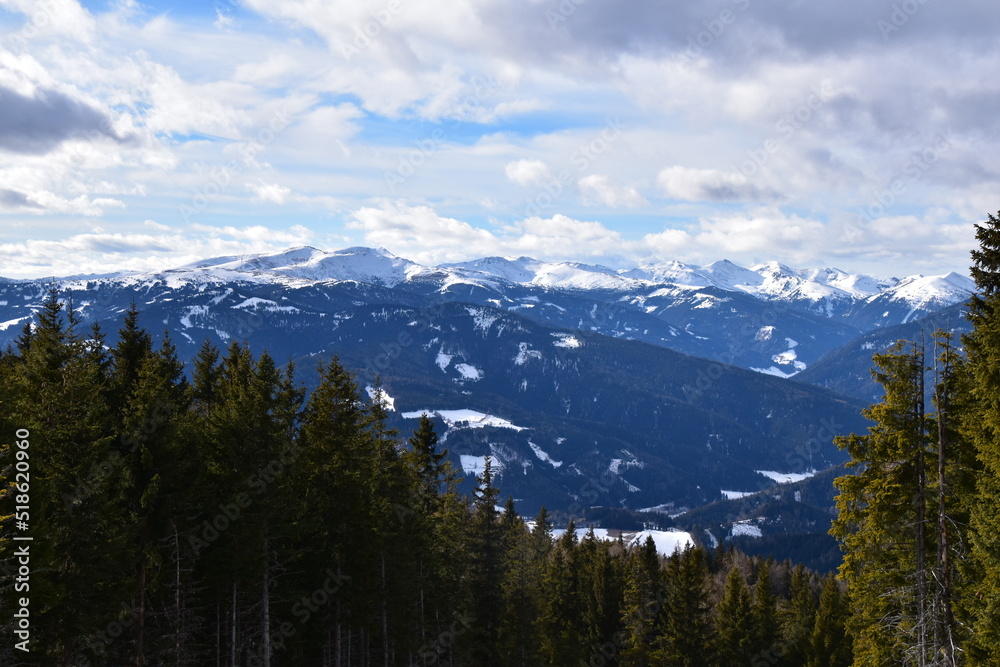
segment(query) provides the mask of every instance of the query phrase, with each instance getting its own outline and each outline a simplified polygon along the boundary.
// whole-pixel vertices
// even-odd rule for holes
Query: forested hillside
[[[803,569],[734,552],[691,549],[663,558],[651,540],[634,547],[569,530],[555,542],[544,509],[529,527],[509,499],[502,511],[489,464],[470,499],[455,493],[456,477],[427,417],[408,439],[387,428],[384,405],[368,400],[337,359],[321,365],[319,386],[307,396],[292,369],[234,343],[223,353],[206,344],[190,370],[182,367],[169,340],[156,347],[129,310],[111,348],[100,331],[80,332],[77,317],[53,292],[37,320],[0,359],[0,412],[4,437],[3,587],[5,636],[22,639],[30,653],[5,642],[0,659],[8,665],[557,665],[746,664],[750,658],[781,665],[849,663],[844,597],[840,585]]]
[[[875,355],[875,379],[883,387],[884,399],[864,412],[874,424],[866,434],[837,439],[849,453],[854,473],[836,479],[838,515],[830,532],[841,541],[845,557],[839,573],[848,586],[851,602],[849,629],[854,637],[854,665],[1000,665],[1000,487],[1000,218],[990,215],[986,223],[976,226],[980,248],[974,251],[972,273],[979,290],[967,306],[971,332],[961,338],[967,355],[961,356],[951,331],[939,331],[934,337],[900,342],[889,352]]]

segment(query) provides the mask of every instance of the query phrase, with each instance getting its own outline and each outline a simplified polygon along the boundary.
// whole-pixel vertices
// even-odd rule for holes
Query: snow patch
[[[762,538],[762,533],[761,528],[757,525],[751,524],[748,519],[747,521],[739,522],[732,525],[729,537],[731,538],[740,536],[744,536],[758,538]]]
[[[438,417],[444,421],[449,428],[481,428],[486,427],[507,428],[520,431],[527,428],[514,425],[510,421],[491,415],[467,409],[457,410],[422,410],[402,413],[401,416],[406,419],[416,419],[425,414]]]
[[[181,317],[179,321],[186,328],[190,328],[193,326],[191,322],[190,318],[196,316],[203,316],[208,314],[209,310],[209,306],[192,306],[187,308],[187,314]]]
[[[466,381],[479,381],[482,377],[482,371],[471,365],[462,363],[464,364],[456,364],[455,369],[463,378],[455,380],[459,382]]]
[[[223,293],[216,297],[211,300],[212,305],[218,305],[223,300],[234,292],[232,288],[227,288]]]
[[[787,373],[776,367],[772,365],[772,367],[765,369],[755,367],[751,367],[750,370],[764,374],[784,378],[788,378],[792,377],[795,373]]]
[[[472,316],[474,321],[474,329],[481,330],[485,333],[499,317],[495,314],[489,313],[481,309],[473,307],[467,307],[466,309],[470,316]]]
[[[514,363],[519,366],[524,364],[529,360],[533,358],[536,359],[542,359],[542,353],[537,350],[533,350],[529,348],[529,343],[525,342],[521,342],[518,346],[519,350],[518,354],[514,359]]]
[[[726,490],[720,490],[721,494],[728,500],[739,499],[748,496],[752,495],[756,492],[749,492]]]
[[[544,451],[536,444],[529,440],[528,443],[537,458],[542,461],[550,464],[553,468],[557,468],[561,467],[562,463],[561,461],[556,461],[551,458],[549,454]]]
[[[485,470],[485,462],[486,456],[463,455],[459,456],[464,474],[477,476],[482,474]],[[503,464],[495,456],[491,456],[491,471],[495,474],[500,473],[503,469]]]
[[[678,551],[682,551],[690,547],[694,546],[694,541],[690,533],[682,531],[668,531],[644,530],[633,534],[628,542],[631,546],[640,546],[645,543],[648,537],[652,537],[654,543],[659,554],[665,556],[669,556]]]
[[[395,398],[391,397],[383,388],[377,390],[370,385],[366,385],[365,390],[373,401],[375,401],[377,396],[380,398],[387,411],[395,411]]]
[[[26,320],[30,320],[32,315],[27,316],[3,322],[0,322],[0,330],[5,330],[22,322]]]
[[[557,347],[570,348],[579,348],[582,344],[579,339],[570,334],[562,333],[552,333],[552,336],[558,339],[552,344]]]
[[[623,453],[630,457],[630,459],[626,460],[618,458],[612,459],[609,465],[609,470],[612,474],[619,475],[622,468],[627,468],[631,467],[644,468],[644,463],[638,460],[630,453],[622,449]]]
[[[642,546],[646,541],[647,537],[652,537],[658,553],[663,556],[671,556],[677,551],[694,546],[694,541],[689,532],[679,531],[660,531],[656,530],[634,531],[622,531],[617,529],[599,528],[593,528],[594,534],[597,539],[608,541],[616,541],[620,538],[629,546]],[[583,539],[588,533],[589,528],[576,528],[577,539]],[[553,529],[552,534],[553,538],[557,540],[566,533],[566,529]]]
[[[256,297],[246,298],[242,303],[229,307],[233,309],[251,308],[255,310],[259,309],[274,312],[282,312],[299,313],[300,309],[290,306],[280,306],[274,301]]]
[[[801,481],[809,478],[815,475],[817,471],[813,470],[802,473],[783,473],[774,471],[762,470],[757,470],[756,472],[778,483],[792,483]]]
[[[454,356],[445,354],[442,352],[438,352],[435,362],[439,367],[442,371],[446,371],[447,368],[451,361]]]

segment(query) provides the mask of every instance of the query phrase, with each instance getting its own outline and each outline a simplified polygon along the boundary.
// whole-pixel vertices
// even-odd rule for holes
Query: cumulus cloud
[[[14,209],[19,208],[42,208],[39,204],[30,200],[25,193],[8,189],[0,189],[0,208]]]
[[[552,174],[548,165],[543,161],[536,159],[523,159],[505,164],[505,172],[507,177],[510,181],[519,185],[527,187],[540,184],[552,180]]]
[[[461,220],[441,216],[429,206],[410,206],[402,202],[382,202],[380,207],[365,207],[355,212],[347,228],[361,231],[366,244],[389,248],[415,260],[433,263],[462,260],[489,255],[527,255],[548,259],[566,259],[570,246],[574,257],[611,257],[622,251],[625,245],[621,235],[598,222],[577,220],[558,214],[550,218],[532,217],[492,229],[479,228]]]
[[[267,203],[284,204],[288,199],[291,193],[291,189],[276,183],[265,183],[261,181],[256,184],[247,184],[245,188],[253,194],[252,202],[261,203]]]
[[[65,36],[84,42],[90,42],[93,38],[96,28],[96,22],[93,16],[75,0],[48,0],[42,3],[35,0],[1,0],[0,5],[11,11],[21,13],[25,18],[25,22],[12,38],[15,43],[22,44],[39,37]]]
[[[700,169],[677,166],[672,166],[660,171],[657,178],[659,186],[668,197],[688,201],[698,202],[765,201],[780,198],[777,193],[760,189],[743,174],[739,172],[725,172],[714,169]]]
[[[509,252],[540,254],[566,237],[552,232],[568,220],[575,234],[590,230],[616,254],[641,257],[658,253],[715,258],[734,252],[826,257],[866,252],[834,231],[910,170],[937,133],[949,130],[950,149],[922,167],[885,215],[913,215],[935,262],[966,265],[966,238],[955,229],[985,215],[1000,175],[1000,83],[989,77],[1000,50],[990,37],[1000,30],[1000,15],[987,0],[924,4],[900,26],[879,27],[893,9],[861,0],[765,6],[743,0],[711,0],[706,3],[561,3],[554,0],[430,0],[418,8],[379,0],[346,0],[333,6],[309,0],[245,0],[236,11],[188,13],[122,0],[91,13],[76,0],[0,0],[13,15],[13,31],[0,50],[0,183],[0,225],[25,240],[38,219],[76,234],[79,217],[109,217],[126,205],[131,233],[159,232],[142,220],[168,221],[199,196],[210,200],[211,215],[262,216],[279,203],[283,215],[324,216],[324,231],[338,238],[345,232],[411,241],[422,252],[431,253],[418,229],[409,238],[400,221],[422,219],[454,255]],[[897,222],[882,221],[855,232],[898,264],[925,262],[928,255],[894,237]],[[391,216],[371,198],[387,191],[384,178],[418,147],[423,150],[419,172],[395,193],[408,197]],[[629,127],[606,151],[591,150],[608,119],[621,117]],[[599,224],[591,207],[632,210]],[[503,226],[480,227],[463,221],[512,215]],[[723,8],[732,11],[733,21],[714,24]],[[651,232],[646,221],[662,217],[668,224]],[[420,209],[428,201],[455,218]],[[203,233],[219,242],[257,243]],[[251,11],[269,20],[241,20]],[[772,233],[774,250],[761,249]],[[265,229],[285,224],[265,219]]]
[[[104,113],[61,92],[39,89],[32,96],[22,94],[12,89],[0,86],[0,136],[0,149],[16,153],[39,154],[49,152],[66,140],[78,137],[105,139],[120,142],[127,140],[115,132],[111,119]]]
[[[642,196],[635,187],[615,185],[607,175],[592,174],[581,179],[578,183],[584,202],[588,204],[596,204],[616,208],[622,207],[629,208],[635,208],[648,203]]]
[[[843,226],[780,211],[777,207],[760,207],[747,212],[703,217],[685,228],[669,227],[631,239],[597,221],[581,221],[558,213],[549,218],[531,217],[488,229],[476,227],[463,220],[441,216],[429,206],[410,206],[402,202],[382,202],[380,206],[356,210],[349,228],[360,232],[366,245],[386,247],[398,255],[429,264],[466,260],[490,255],[527,256],[550,260],[598,261],[619,266],[677,260],[699,264],[725,258],[747,265],[775,259],[799,266],[821,266],[833,259],[851,258],[855,270],[865,270],[877,275],[885,275],[885,260],[896,260],[910,253],[925,252],[918,269],[933,271],[947,265],[947,257],[970,242],[969,230],[962,224],[932,219],[881,220],[860,230],[860,236],[848,240]],[[877,239],[888,236],[893,239],[891,252]],[[935,237],[943,224],[948,233]]]
[[[119,271],[125,268],[138,271],[157,271],[184,265],[208,257],[276,252],[291,246],[306,245],[315,237],[311,231],[301,226],[295,226],[285,229],[272,229],[257,225],[244,227],[195,225],[175,230],[148,220],[155,233],[92,232],[77,234],[58,239],[30,239],[18,242],[0,243],[0,276],[11,278],[36,278],[40,276],[64,276]]]

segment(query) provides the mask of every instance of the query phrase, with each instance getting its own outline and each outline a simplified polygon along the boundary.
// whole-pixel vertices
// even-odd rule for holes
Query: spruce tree
[[[17,428],[29,430],[31,438],[30,533],[46,537],[33,542],[31,598],[40,604],[32,607],[33,654],[46,664],[65,665],[81,660],[99,661],[122,650],[120,643],[108,639],[102,631],[128,609],[129,594],[119,572],[127,547],[121,534],[122,510],[108,490],[116,468],[111,445],[112,425],[104,398],[106,379],[87,341],[75,330],[79,319],[62,303],[57,292],[51,291],[43,304],[33,330],[19,341],[20,360],[8,366],[10,420]]]
[[[782,651],[778,651],[779,629],[777,610],[777,597],[771,589],[771,560],[762,560],[759,564],[757,570],[757,580],[754,587],[752,609],[754,632],[752,652],[756,655],[761,655],[771,657]]]
[[[538,596],[541,580],[536,575],[537,569],[532,557],[530,531],[517,513],[512,498],[508,497],[502,518],[502,529],[504,549],[504,578],[501,584],[504,612],[501,618],[500,641],[503,664],[519,667],[529,667],[537,661],[537,645],[538,641],[536,624],[539,602]]]
[[[840,570],[852,592],[853,613],[851,623],[855,638],[855,660],[857,665],[879,665],[902,660],[909,654],[926,655],[926,600],[924,587],[928,570],[920,558],[927,555],[929,544],[926,529],[926,472],[924,465],[928,453],[927,426],[924,416],[923,357],[919,348],[904,353],[901,342],[894,353],[874,356],[880,370],[874,374],[885,390],[883,402],[866,410],[863,414],[874,423],[866,436],[853,435],[836,441],[852,455],[848,466],[860,470],[857,474],[842,476],[834,482],[840,493],[837,497],[838,513],[830,532],[843,543],[844,560]]]
[[[847,667],[852,664],[852,642],[847,633],[847,620],[850,613],[848,605],[835,578],[831,575],[825,579],[815,620],[814,628],[811,635],[807,667]]]
[[[553,665],[575,665],[583,658],[583,619],[584,611],[581,596],[579,561],[580,550],[574,521],[571,519],[565,532],[555,544],[550,556],[546,573],[542,583],[542,600],[538,623],[541,637],[540,653],[543,663]]]
[[[620,662],[623,666],[634,667],[647,667],[653,664],[653,651],[660,632],[661,609],[663,602],[663,578],[659,556],[651,536],[648,536],[642,545],[632,548],[627,559],[627,570],[623,608],[624,644]]]
[[[753,610],[751,596],[746,586],[744,577],[739,567],[733,566],[727,576],[722,598],[716,608],[716,653],[719,667],[744,667],[750,664],[754,651],[754,637],[755,631]]]
[[[815,622],[817,603],[813,593],[810,578],[803,565],[799,564],[792,573],[789,591],[789,599],[782,604],[779,616],[781,623],[781,633],[786,649],[785,661],[789,665],[803,665],[808,660],[811,638]]]
[[[661,615],[662,633],[656,655],[656,663],[674,665],[681,667],[707,667],[713,664],[712,628],[711,609],[709,602],[709,575],[705,564],[704,551],[700,548],[689,548],[682,552],[675,552],[668,560],[666,572],[666,599]]]
[[[975,583],[968,595],[976,601],[964,607],[970,612],[973,634],[969,654],[980,665],[1000,665],[1000,653],[995,648],[1000,645],[1000,213],[975,226],[979,248],[972,251],[971,273],[978,290],[969,303],[968,318],[974,330],[963,339],[968,359],[969,382],[965,386],[968,393],[962,431],[973,443],[981,470],[977,477],[976,501],[971,504],[970,526]]]
[[[501,619],[502,599],[498,584],[503,578],[504,555],[502,549],[502,536],[498,513],[496,507],[499,490],[494,486],[491,456],[486,456],[482,474],[478,477],[473,510],[468,535],[468,593],[466,614],[471,618],[470,628],[465,638],[470,663],[490,667],[499,665],[499,632]]]

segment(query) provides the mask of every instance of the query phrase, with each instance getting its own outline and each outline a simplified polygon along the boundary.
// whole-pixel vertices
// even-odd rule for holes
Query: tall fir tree
[[[813,630],[810,639],[807,667],[849,667],[853,662],[852,641],[847,632],[847,623],[850,610],[844,594],[835,578],[831,575],[825,579],[822,590]]]
[[[471,620],[464,644],[467,648],[469,663],[490,667],[498,666],[500,655],[499,637],[501,620],[502,598],[498,583],[503,580],[504,554],[502,544],[502,535],[497,506],[499,491],[493,481],[493,466],[491,457],[486,456],[483,471],[478,477],[473,510],[468,533],[468,572],[466,580],[468,593],[466,613]]]
[[[657,664],[667,664],[682,667],[708,667],[713,664],[713,656],[711,607],[709,601],[709,575],[705,562],[705,551],[700,548],[690,548],[682,552],[675,552],[668,560],[666,572],[666,599],[661,615],[662,634],[658,641]]]
[[[785,662],[790,666],[806,664],[810,651],[811,637],[815,623],[817,602],[814,596],[809,575],[801,564],[792,573],[789,590],[789,598],[781,607],[779,615],[782,628],[781,632],[786,648]]]
[[[852,456],[848,465],[860,472],[836,479],[838,515],[830,532],[843,543],[844,559],[840,572],[852,590],[852,627],[856,640],[855,657],[856,665],[880,665],[903,660],[915,646],[923,649],[925,601],[920,588],[927,571],[922,570],[920,555],[927,553],[924,495],[926,491],[923,464],[928,453],[923,404],[923,355],[916,347],[905,353],[901,342],[895,353],[876,355],[876,378],[885,389],[884,401],[867,409],[863,414],[874,423],[868,435],[840,438],[836,443]]]
[[[744,575],[739,567],[732,566],[727,576],[722,598],[716,608],[716,653],[719,667],[744,667],[749,664],[753,656],[755,628],[751,596],[746,586]]]
[[[760,562],[757,569],[757,580],[754,586],[752,609],[754,634],[752,650],[753,654],[771,657],[783,652],[778,650],[779,638],[779,626],[777,610],[777,597],[772,590],[771,575],[772,560],[768,559]]]
[[[624,641],[620,664],[629,667],[648,667],[653,664],[656,640],[660,633],[661,611],[664,597],[662,568],[655,544],[650,535],[641,545],[632,548],[628,556],[623,607]]]
[[[100,661],[119,647],[102,633],[109,623],[130,618],[129,594],[118,569],[128,548],[120,531],[123,510],[108,491],[117,466],[112,447],[112,423],[104,397],[107,380],[88,341],[77,332],[79,319],[54,290],[50,292],[37,316],[37,324],[19,340],[20,359],[9,369],[11,421],[31,434],[31,532],[46,537],[33,543],[31,597],[40,603],[33,608],[33,654],[45,664],[68,665],[80,660]],[[12,547],[5,539],[5,551]]]
[[[968,360],[967,369],[971,380],[965,385],[968,392],[962,430],[973,443],[981,470],[977,477],[975,501],[970,508],[971,543],[976,583],[970,592],[976,603],[967,606],[973,631],[972,641],[969,650],[970,658],[983,665],[1000,665],[1000,610],[1000,213],[975,226],[979,248],[972,251],[971,273],[978,290],[969,302],[968,318],[973,326],[973,331],[963,338]]]

